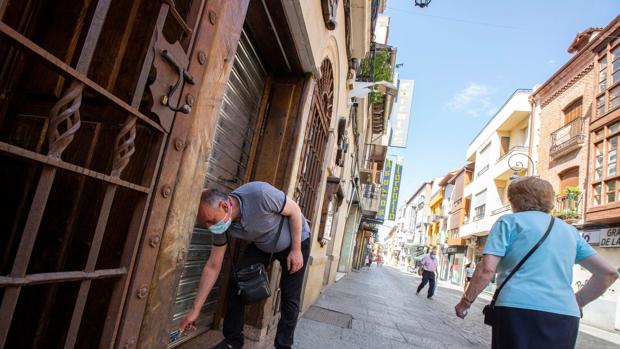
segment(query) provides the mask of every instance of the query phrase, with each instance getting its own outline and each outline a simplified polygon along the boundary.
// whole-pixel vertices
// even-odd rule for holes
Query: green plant
[[[567,210],[565,211],[556,211],[552,212],[552,215],[556,217],[564,220],[569,219],[575,219],[579,218],[579,214],[577,210]]]
[[[381,50],[376,52],[373,62],[369,59],[362,59],[361,66],[363,76],[368,76],[372,82],[385,81],[392,81],[393,77],[393,70],[391,64],[391,56],[389,51],[385,50]],[[369,100],[369,104],[379,104],[383,102],[383,94],[375,91],[377,90],[373,86],[373,92],[370,93]]]
[[[579,187],[566,187],[563,192],[563,193],[567,199],[573,199],[571,200],[577,199],[582,192],[581,191]]]

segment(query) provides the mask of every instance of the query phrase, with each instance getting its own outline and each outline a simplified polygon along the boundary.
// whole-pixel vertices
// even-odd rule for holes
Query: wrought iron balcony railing
[[[581,117],[572,121],[553,132],[551,134],[552,141],[550,149],[550,155],[554,156],[561,155],[578,148],[585,142],[586,136],[584,127],[586,118]]]

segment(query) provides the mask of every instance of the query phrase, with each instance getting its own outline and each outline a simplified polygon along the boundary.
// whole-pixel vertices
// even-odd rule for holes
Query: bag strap
[[[555,221],[555,217],[551,217],[551,220],[545,234],[541,237],[537,243],[521,260],[510,273],[499,288],[495,292],[491,302],[491,306],[494,306],[499,295],[501,291],[506,284],[511,278],[527,260],[542,244],[548,236],[551,231]]]
[[[281,231],[283,226],[284,220],[284,216],[281,215],[281,217],[275,241],[274,242],[272,252],[271,252],[269,261],[270,263],[273,257],[274,253],[274,252],[278,242],[281,235]],[[231,240],[227,230],[226,232],[227,246],[226,250],[231,261],[231,264],[233,264],[233,259],[231,251]],[[234,271],[234,266],[230,271]]]

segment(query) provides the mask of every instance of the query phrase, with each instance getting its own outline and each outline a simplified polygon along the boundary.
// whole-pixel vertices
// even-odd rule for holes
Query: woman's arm
[[[582,289],[580,289],[576,294],[577,302],[580,308],[584,307],[586,305],[602,295],[618,278],[618,273],[609,262],[597,254],[595,254],[579,262],[579,264],[592,273],[592,276]]]
[[[495,273],[498,265],[502,257],[488,254],[484,256],[484,257],[482,262],[478,264],[474,272],[472,279],[459,303],[455,306],[455,310],[458,317],[463,318],[467,315],[467,311],[478,296],[487,286]]]

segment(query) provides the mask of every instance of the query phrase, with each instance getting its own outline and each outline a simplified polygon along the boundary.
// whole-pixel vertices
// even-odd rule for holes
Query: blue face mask
[[[230,217],[223,219],[217,223],[210,226],[208,229],[212,234],[220,235],[227,231],[230,226],[232,222]],[[229,207],[230,211],[231,207]]]

